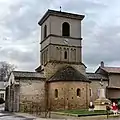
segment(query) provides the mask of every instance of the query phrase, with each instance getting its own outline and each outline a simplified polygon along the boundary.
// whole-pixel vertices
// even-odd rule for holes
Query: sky
[[[62,11],[76,13],[80,14],[84,14],[86,16],[82,22],[82,38],[83,38],[82,42],[83,46],[82,49],[83,58],[83,62],[87,67],[87,71],[94,72],[99,66],[101,61],[104,61],[105,66],[120,66],[120,24],[120,0],[0,0],[0,61],[5,61],[16,66],[16,70],[34,71],[35,68],[39,66],[40,62],[40,26],[37,24],[40,19],[48,9],[59,10],[60,6],[62,6]]]

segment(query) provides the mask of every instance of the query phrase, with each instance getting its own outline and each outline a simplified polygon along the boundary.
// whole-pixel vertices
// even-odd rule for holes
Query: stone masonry
[[[71,82],[67,81],[68,82],[63,81],[65,82],[60,81],[62,82],[55,82],[49,83],[49,105],[50,105],[52,110],[56,110],[71,109],[78,109],[87,108],[89,103],[89,83],[83,82],[74,82],[76,81]],[[58,98],[55,98],[55,89],[59,90],[58,91]],[[80,96],[77,96],[77,91],[78,87],[80,90]]]
[[[21,106],[22,106],[23,103],[30,104],[35,103],[40,106],[41,110],[44,110],[45,104],[44,100],[45,101],[44,97],[45,99],[45,92],[44,85],[44,81],[36,80],[31,80],[33,81],[29,80],[21,80],[20,83],[20,110],[22,110]]]

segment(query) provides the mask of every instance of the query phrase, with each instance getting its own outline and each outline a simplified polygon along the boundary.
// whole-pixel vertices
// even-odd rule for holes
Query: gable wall
[[[110,74],[109,77],[109,86],[112,87],[120,87],[120,74]]]

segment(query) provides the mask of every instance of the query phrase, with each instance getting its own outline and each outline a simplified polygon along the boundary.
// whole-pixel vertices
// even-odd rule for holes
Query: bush
[[[6,103],[5,102],[3,98],[0,98],[0,104]]]

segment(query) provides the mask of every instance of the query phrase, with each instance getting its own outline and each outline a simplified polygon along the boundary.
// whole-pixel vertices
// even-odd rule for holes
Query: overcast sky
[[[39,60],[40,53],[39,55],[40,48],[39,44],[40,38],[40,28],[37,23],[45,12],[49,9],[59,10],[59,6],[62,6],[62,11],[83,14],[86,16],[82,23],[83,51],[83,61],[87,67],[87,71],[91,72],[95,70],[99,65],[100,61],[104,61],[106,66],[120,66],[120,0],[0,0],[0,61],[6,61],[17,66],[17,70],[26,70],[33,71],[39,64],[40,58]]]

